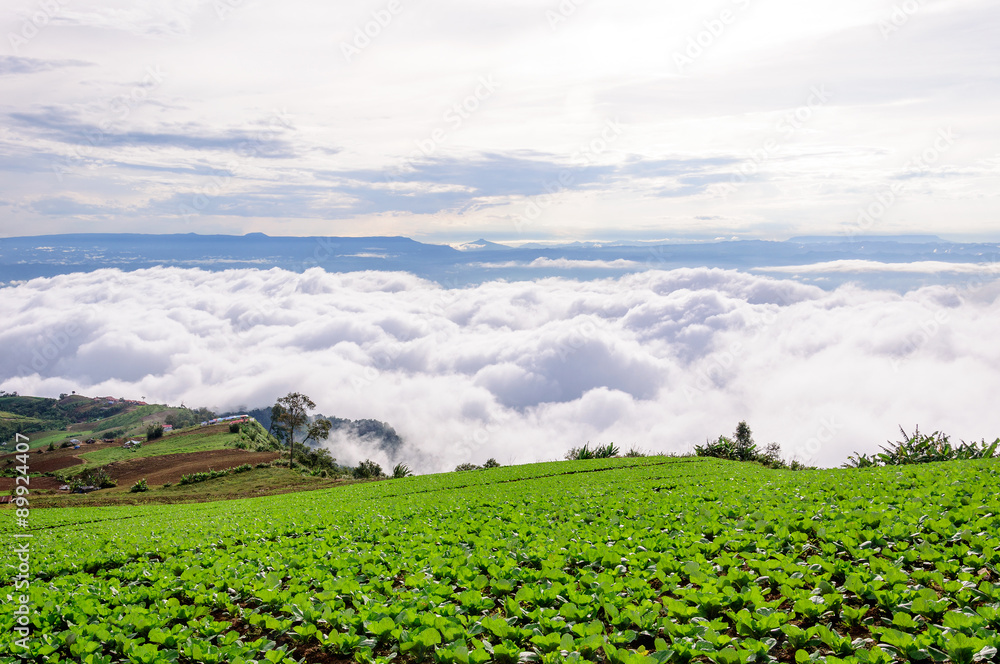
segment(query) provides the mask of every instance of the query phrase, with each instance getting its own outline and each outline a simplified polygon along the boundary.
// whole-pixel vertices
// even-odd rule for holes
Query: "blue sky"
[[[0,12],[0,236],[74,232],[185,232],[290,235],[404,235],[427,241],[658,238],[730,236],[774,238],[843,232],[934,233],[954,239],[995,239],[1000,160],[998,74],[1000,7],[984,0],[847,0],[835,3],[741,0],[687,4],[600,0],[513,0],[466,3],[444,0],[383,0],[347,3],[247,0],[116,2],[11,0]]]

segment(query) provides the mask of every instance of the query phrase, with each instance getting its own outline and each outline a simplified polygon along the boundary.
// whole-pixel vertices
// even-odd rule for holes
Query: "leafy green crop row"
[[[243,464],[239,466],[217,471],[212,470],[184,475],[179,480],[179,485],[186,485],[198,483],[232,474],[237,474],[250,471],[254,468],[249,464]]]
[[[1000,463],[985,460],[893,468],[790,472],[713,459],[667,459],[653,457],[559,463],[365,483],[324,491],[217,504],[32,511],[33,651],[14,662],[294,662],[352,658],[359,662],[433,662],[440,664],[593,661],[615,664],[787,662],[996,661],[1000,626],[1000,498],[996,493]],[[0,653],[13,652],[11,603],[0,606]]]

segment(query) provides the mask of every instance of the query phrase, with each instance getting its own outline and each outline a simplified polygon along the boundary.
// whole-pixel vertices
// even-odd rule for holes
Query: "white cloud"
[[[558,458],[572,445],[607,442],[653,450],[685,451],[747,418],[761,443],[778,441],[789,455],[832,466],[856,450],[871,451],[903,425],[942,430],[967,439],[1000,435],[1000,417],[993,400],[1000,387],[1000,348],[992,341],[1000,316],[998,284],[971,277],[968,288],[933,286],[901,294],[845,286],[830,292],[798,283],[719,269],[654,271],[588,282],[555,278],[529,282],[490,282],[464,289],[447,289],[405,273],[346,273],[235,270],[215,273],[177,268],[158,268],[129,273],[107,270],[32,281],[0,289],[1,389],[48,396],[65,391],[142,396],[153,401],[234,409],[239,404],[266,405],[293,389],[311,395],[325,415],[387,420],[409,445],[400,459],[423,471],[450,469],[460,462],[496,458],[504,463]],[[372,455],[355,444],[337,440],[333,451],[345,462]]]
[[[760,267],[752,270],[759,272],[796,274],[811,273],[855,273],[878,272],[913,273],[947,273],[993,275],[1000,273],[1000,265],[993,263],[957,263],[941,261],[923,261],[892,263],[859,259],[846,259],[804,265]]]

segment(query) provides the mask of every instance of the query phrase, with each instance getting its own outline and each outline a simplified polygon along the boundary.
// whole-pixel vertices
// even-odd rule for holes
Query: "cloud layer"
[[[347,273],[236,270],[217,273],[173,268],[126,272],[108,270],[32,281],[1,289],[0,388],[48,396],[71,390],[92,395],[109,393],[223,409],[265,405],[292,389],[310,395],[324,414],[389,421],[408,442],[404,459],[422,471],[448,470],[458,463],[495,457],[503,463],[559,458],[570,446],[612,441],[649,450],[681,452],[748,419],[760,443],[779,441],[788,455],[823,465],[839,464],[853,450],[872,450],[902,426],[941,430],[968,439],[1000,435],[1000,417],[993,398],[1000,388],[1000,348],[992,340],[1000,319],[997,283],[970,282],[965,288],[931,286],[902,295],[847,286],[829,292],[795,282],[715,269],[657,271],[589,282],[555,279],[511,283],[496,281],[465,289],[448,289],[405,273]],[[365,450],[341,440],[334,451],[344,462],[355,462]]]

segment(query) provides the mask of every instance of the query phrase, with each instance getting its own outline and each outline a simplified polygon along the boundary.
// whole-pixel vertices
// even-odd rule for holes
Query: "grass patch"
[[[29,438],[28,445],[30,449],[34,449],[47,446],[51,442],[57,447],[63,442],[73,438],[79,439],[81,443],[91,436],[93,432],[89,430],[68,432],[64,430],[50,430],[26,434]],[[0,447],[0,453],[12,453],[15,447],[13,441],[5,447]]]
[[[75,425],[73,427],[85,426],[95,431],[101,431],[119,429],[124,429],[131,435],[136,435],[145,431],[145,419],[165,411],[174,410],[164,405],[148,404],[149,405],[138,406],[130,410],[103,419]]]
[[[175,434],[169,434],[150,443],[145,443],[138,449],[130,451],[119,447],[113,447],[86,453],[79,456],[85,464],[68,469],[67,476],[81,472],[85,469],[108,464],[117,461],[184,453],[201,452],[232,448],[239,439],[239,434],[230,434],[227,427],[214,426],[195,429]]]

